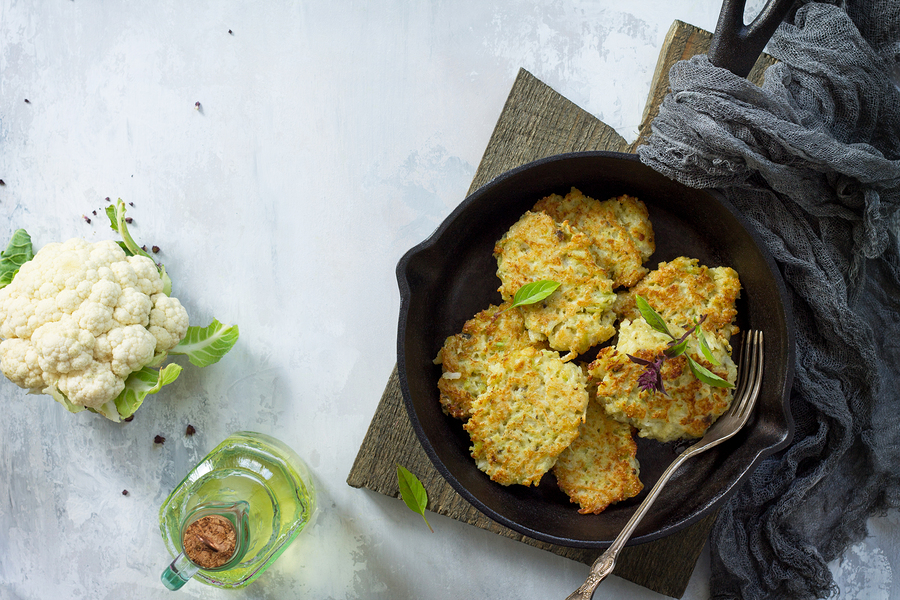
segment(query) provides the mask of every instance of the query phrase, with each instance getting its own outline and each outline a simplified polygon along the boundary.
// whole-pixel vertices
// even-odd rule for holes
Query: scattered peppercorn
[[[134,207],[134,203],[133,202],[129,202],[129,205],[132,207]]]
[[[153,253],[159,253],[160,249],[159,246],[154,245],[151,249]]]
[[[97,211],[95,209],[94,211],[93,209],[92,214],[96,216],[97,215]]]
[[[26,98],[24,101],[25,103],[30,104],[30,101]]]
[[[193,436],[196,432],[195,427],[190,424],[188,424],[185,431],[185,435],[188,436]]]
[[[84,215],[82,215],[83,219],[89,224],[91,223],[91,219],[88,217]]]
[[[133,218],[131,217],[125,217],[125,222],[129,224],[130,224],[133,222]]]
[[[126,489],[122,491],[122,495],[124,496],[128,496],[129,495],[129,491]]]
[[[228,33],[231,35],[233,35],[233,31],[230,29],[229,28]]]
[[[199,110],[201,106],[200,102],[198,101],[196,101],[194,106],[195,110]]]
[[[160,445],[164,443],[166,438],[160,435],[156,435],[154,438],[154,443],[156,444],[160,444]]]
[[[146,245],[142,245],[141,249],[145,252],[147,251],[147,247]]]
[[[110,200],[111,202],[110,197],[106,197],[105,200],[106,202],[110,202]]]
[[[0,186],[5,186],[5,182],[1,179],[0,180]]]

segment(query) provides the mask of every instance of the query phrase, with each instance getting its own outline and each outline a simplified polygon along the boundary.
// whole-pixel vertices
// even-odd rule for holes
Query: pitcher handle
[[[199,569],[197,565],[188,559],[186,555],[182,552],[177,556],[161,575],[161,581],[169,590],[176,591],[182,587],[196,574]]]

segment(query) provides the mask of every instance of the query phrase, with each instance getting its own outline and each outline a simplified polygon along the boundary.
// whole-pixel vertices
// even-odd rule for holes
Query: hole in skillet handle
[[[777,28],[796,4],[796,0],[770,0],[749,25],[745,25],[743,20],[746,0],[723,0],[722,6],[714,35],[708,53],[708,57],[713,65],[724,68],[741,77],[747,77],[768,42]]]

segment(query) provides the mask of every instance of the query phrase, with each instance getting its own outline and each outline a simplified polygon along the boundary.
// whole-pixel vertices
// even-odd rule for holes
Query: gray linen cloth
[[[892,80],[900,70],[900,0],[868,0],[840,4],[806,3],[779,27],[767,51],[781,62],[768,69],[762,89],[710,63],[705,55],[675,64],[670,73],[671,92],[664,101],[647,145],[638,150],[642,161],[659,171],[692,187],[717,189],[751,220],[772,253],[786,282],[796,325],[797,361],[790,406],[797,425],[793,443],[784,451],[766,460],[722,510],[711,535],[712,598],[819,598],[836,592],[827,563],[866,535],[866,518],[900,506],[900,247],[898,243],[898,209],[900,205],[900,92]]]

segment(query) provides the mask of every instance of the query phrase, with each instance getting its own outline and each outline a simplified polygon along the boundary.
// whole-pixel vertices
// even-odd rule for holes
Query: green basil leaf
[[[664,352],[667,358],[674,358],[684,353],[687,347],[688,339],[683,339],[677,343],[673,343],[671,346],[667,347]]]
[[[30,235],[23,229],[18,229],[13,234],[6,249],[0,253],[0,288],[4,287],[11,282],[23,264],[31,260],[34,256]]]
[[[433,534],[433,530],[427,520],[425,513],[428,500],[426,491],[423,485],[416,476],[404,467],[398,464],[397,467],[397,473],[400,492],[402,499],[409,509],[421,515]]]
[[[696,378],[702,382],[714,387],[734,388],[734,385],[708,370],[689,356],[687,356],[689,367]]]
[[[546,298],[554,292],[562,284],[551,280],[540,280],[522,286],[516,293],[513,299],[513,302],[510,308],[518,306],[533,304]]]
[[[701,352],[706,360],[715,366],[721,365],[721,362],[713,356],[711,349],[709,347],[704,334],[701,328],[697,326],[696,333]]]
[[[677,339],[669,331],[664,320],[650,305],[642,296],[636,294],[635,298],[637,307],[642,316],[649,326],[653,329],[668,336],[673,339]]]
[[[232,349],[239,337],[239,330],[237,325],[228,326],[224,325],[214,318],[210,325],[204,328],[197,326],[190,326],[183,340],[168,352],[172,354],[179,355],[187,355],[191,363],[199,367],[204,367],[216,363]]]

